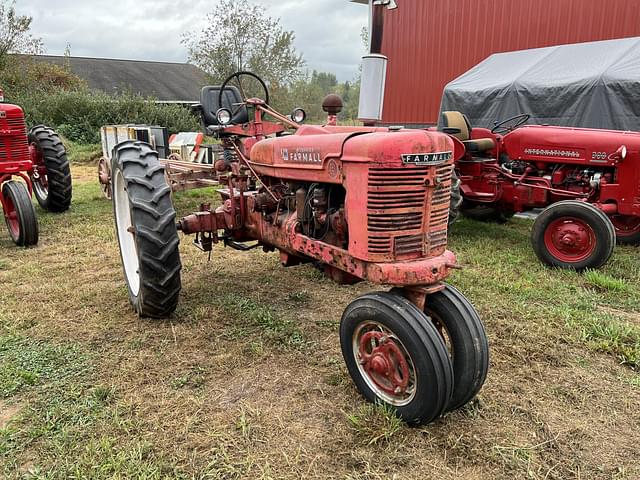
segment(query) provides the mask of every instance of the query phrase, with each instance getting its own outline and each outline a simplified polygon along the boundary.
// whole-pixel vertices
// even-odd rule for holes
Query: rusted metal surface
[[[377,284],[416,289],[408,298],[424,303],[424,295],[438,290],[456,264],[455,255],[446,249],[448,212],[452,170],[457,145],[449,136],[435,131],[400,129],[299,125],[288,120],[278,124],[262,121],[263,112],[278,119],[280,115],[258,100],[250,99],[245,102],[254,108],[255,119],[247,124],[214,128],[227,149],[233,148],[235,155],[229,164],[217,165],[213,170],[226,188],[219,190],[223,205],[212,211],[205,205],[197,212],[180,220],[179,227],[185,233],[197,234],[195,244],[205,250],[222,240],[233,248],[246,249],[242,242],[256,241],[266,250],[279,250],[283,266],[306,262],[317,262],[331,278],[340,283],[353,283],[364,280]],[[283,132],[285,124],[296,131],[290,135],[267,136],[275,132]],[[173,168],[173,162],[166,162],[167,169]],[[202,172],[189,172],[196,178]]]
[[[104,196],[108,199],[112,199],[111,175],[110,160],[104,157],[100,157],[98,164],[98,179]]]
[[[396,10],[384,10],[384,35],[381,50],[389,59],[383,118],[383,122],[394,124],[437,124],[441,97],[445,85],[493,53],[572,43],[640,36],[640,25],[637,0],[616,0],[605,2],[598,0],[529,0],[523,1],[503,0],[481,1],[459,0],[438,1],[434,0],[401,0]]]
[[[410,374],[406,354],[396,342],[392,340],[391,336],[385,332],[375,331],[368,331],[360,338],[358,343],[360,360],[364,369],[372,381],[382,390],[393,395],[398,395],[406,392],[410,379]]]

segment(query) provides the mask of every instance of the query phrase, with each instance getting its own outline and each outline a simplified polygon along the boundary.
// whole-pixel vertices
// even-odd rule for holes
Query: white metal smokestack
[[[365,123],[373,123],[382,119],[387,66],[387,57],[381,54],[384,23],[384,7],[391,9],[398,8],[394,0],[369,0],[369,54],[364,56],[362,60],[362,71],[358,118]]]
[[[362,72],[359,103],[359,120],[366,122],[372,122],[382,120],[387,65],[388,61],[386,56],[379,54],[370,54],[363,57],[362,62]]]

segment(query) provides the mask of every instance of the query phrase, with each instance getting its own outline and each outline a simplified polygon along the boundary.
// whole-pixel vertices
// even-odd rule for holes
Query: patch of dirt
[[[640,312],[630,312],[622,310],[617,309],[609,306],[603,305],[598,305],[597,307],[598,311],[618,317],[624,320],[634,324],[640,326]]]
[[[18,415],[22,408],[22,405],[18,404],[9,404],[0,400],[0,429],[3,429]]]

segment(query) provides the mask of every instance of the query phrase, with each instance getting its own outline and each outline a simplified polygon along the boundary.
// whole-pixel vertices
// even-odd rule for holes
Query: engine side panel
[[[511,159],[559,163],[579,164],[595,166],[613,166],[617,163],[611,156],[622,146],[626,146],[630,156],[637,156],[640,152],[640,133],[634,132],[543,126],[524,126],[504,136],[503,141],[504,149]]]

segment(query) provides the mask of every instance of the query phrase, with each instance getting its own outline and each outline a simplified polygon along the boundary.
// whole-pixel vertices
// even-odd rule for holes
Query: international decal
[[[283,148],[281,151],[281,156],[284,162],[308,164],[322,164],[322,156],[320,150],[313,148],[297,148],[293,149]]]
[[[4,119],[5,117],[6,119],[7,115],[5,111],[0,111],[0,118]]]
[[[402,154],[402,160],[403,164],[424,166],[433,165],[437,165],[445,163],[451,160],[453,155],[451,151],[447,151],[445,152],[422,153],[406,154]]]
[[[542,156],[564,158],[581,158],[580,152],[573,150],[548,149],[540,148],[529,148],[524,150],[524,153],[530,155]]]

